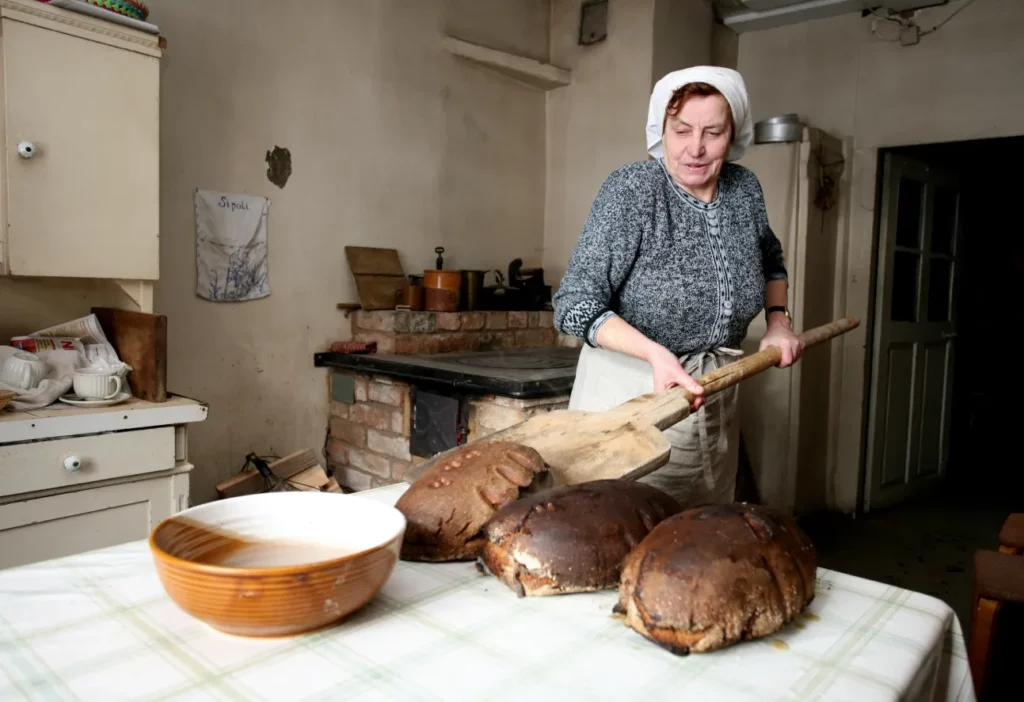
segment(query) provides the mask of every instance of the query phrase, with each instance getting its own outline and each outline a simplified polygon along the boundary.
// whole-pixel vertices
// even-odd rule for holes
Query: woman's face
[[[665,164],[676,183],[695,196],[704,199],[712,199],[722,165],[730,149],[732,138],[731,121],[728,103],[721,95],[691,96],[675,116],[667,116],[663,138]]]

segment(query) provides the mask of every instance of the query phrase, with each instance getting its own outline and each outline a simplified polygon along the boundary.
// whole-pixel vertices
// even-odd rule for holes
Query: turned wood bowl
[[[368,603],[386,582],[396,566],[406,524],[404,516],[396,508],[356,495],[314,492],[274,492],[236,497],[196,506],[162,521],[151,533],[149,542],[159,577],[168,596],[186,612],[223,633],[251,637],[273,637],[299,634],[329,626]]]

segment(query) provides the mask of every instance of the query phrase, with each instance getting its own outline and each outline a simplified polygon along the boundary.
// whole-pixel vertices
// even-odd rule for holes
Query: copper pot
[[[424,270],[424,309],[434,311],[458,311],[461,295],[461,272],[457,270],[434,270]]]

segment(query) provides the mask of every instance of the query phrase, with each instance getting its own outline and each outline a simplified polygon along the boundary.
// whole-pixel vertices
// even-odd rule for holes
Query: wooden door
[[[9,272],[16,275],[115,278],[152,280],[159,278],[159,62],[155,57],[5,18],[2,24],[8,225]],[[19,144],[27,141],[35,147],[31,159],[19,154]]]
[[[865,509],[893,504],[945,477],[948,456],[956,330],[955,301],[960,244],[961,186],[953,171],[893,154],[884,155],[869,417]]]

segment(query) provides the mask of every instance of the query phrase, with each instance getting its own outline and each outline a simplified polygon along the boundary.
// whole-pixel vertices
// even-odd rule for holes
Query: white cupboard
[[[0,165],[0,221],[0,273],[23,276],[87,277],[131,281],[151,281],[159,278],[159,37],[31,0],[1,0],[0,5],[0,123],[4,136]]]
[[[146,538],[158,522],[189,506],[189,475],[193,467],[187,456],[187,426],[206,419],[207,406],[189,398],[174,396],[162,404],[135,400],[103,409],[57,408],[0,413],[0,569]]]

